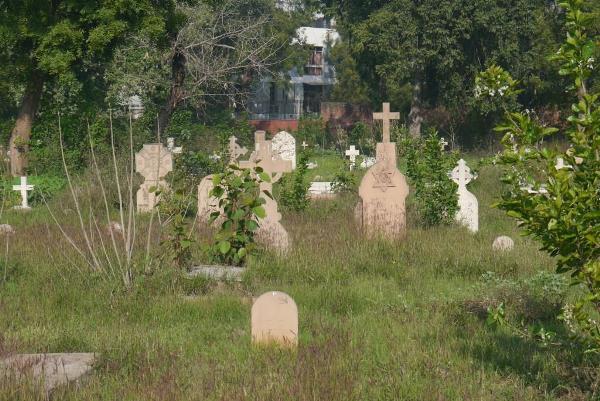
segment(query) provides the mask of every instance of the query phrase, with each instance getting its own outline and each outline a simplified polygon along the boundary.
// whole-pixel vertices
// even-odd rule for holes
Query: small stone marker
[[[324,199],[322,198],[329,199],[335,197],[335,192],[333,191],[332,182],[312,182],[309,188],[308,192],[311,199]]]
[[[20,185],[13,185],[13,191],[20,191],[21,199],[21,206],[13,207],[16,209],[21,209],[26,210],[30,209],[28,202],[28,197],[27,192],[34,190],[34,185],[27,185],[27,176],[20,176]]]
[[[212,162],[216,162],[220,160],[221,158],[221,156],[215,152],[213,152],[213,154],[209,156],[209,158]]]
[[[345,155],[349,157],[350,161],[350,171],[351,169],[352,171],[356,164],[356,157],[360,154],[359,150],[355,148],[355,145],[351,145],[349,149],[345,151]]]
[[[272,142],[267,140],[265,131],[257,131],[255,134],[255,151],[252,153],[249,161],[243,161],[238,164],[242,168],[252,168],[259,166],[271,177],[271,181],[267,182],[261,181],[260,186],[261,196],[265,201],[264,207],[266,212],[266,217],[259,221],[259,228],[256,233],[258,240],[269,246],[271,246],[281,253],[285,253],[289,250],[290,242],[288,233],[280,223],[281,215],[278,211],[278,204],[275,200],[265,195],[264,190],[272,194],[273,184],[281,179],[283,173],[292,171],[292,161],[282,159],[272,151]]]
[[[389,103],[383,103],[383,113],[374,113],[373,118],[383,120],[383,142],[377,144],[376,153],[376,162],[366,173],[359,187],[359,193],[362,203],[362,213],[355,213],[360,216],[362,226],[367,236],[382,235],[389,238],[403,238],[406,234],[406,219],[405,200],[409,193],[409,188],[405,178],[397,168],[396,153],[396,144],[390,142],[390,120],[401,118],[399,113],[391,113]]]
[[[496,251],[509,251],[513,249],[514,247],[514,242],[511,237],[505,236],[500,236],[495,239],[492,245],[493,249]]]
[[[285,346],[292,347],[297,346],[298,340],[298,312],[296,304],[290,296],[282,292],[272,291],[261,295],[254,303],[251,310],[251,324],[252,342],[255,344],[266,344],[273,343]]]
[[[303,150],[307,150],[306,149],[309,145],[305,142],[307,141],[303,141],[301,147],[302,145]]]
[[[456,168],[453,169],[449,176],[458,186],[457,192],[458,194],[458,203],[459,209],[456,215],[456,220],[460,223],[468,227],[471,232],[478,232],[478,201],[474,194],[468,191],[466,185],[474,179],[476,178],[471,172],[464,159],[460,159]]]
[[[77,381],[92,371],[96,356],[92,353],[61,353],[59,354],[22,354],[12,356],[0,361],[0,378],[7,377],[13,377],[18,380],[22,378],[31,377],[42,382],[47,393],[59,386],[70,382]]]
[[[318,166],[319,165],[315,162],[311,162],[307,163],[307,169],[312,170],[317,168]]]
[[[445,149],[448,145],[449,144],[445,139],[443,136],[440,140],[440,147],[443,153],[444,150],[445,152]]]
[[[296,141],[294,137],[286,131],[281,131],[274,136],[271,142],[273,154],[283,160],[292,161],[292,169],[295,170],[296,168]]]
[[[376,163],[376,158],[372,157],[364,157],[362,163],[361,161],[360,167],[364,169],[368,168],[372,166]]]
[[[135,155],[136,171],[144,177],[145,181],[140,187],[137,193],[137,208],[138,212],[149,212],[154,208],[158,200],[156,194],[149,190],[154,187],[159,188],[168,189],[168,185],[164,179],[167,174],[173,170],[173,157],[171,152],[161,144],[144,144],[142,150]]]
[[[168,138],[167,139],[167,149],[173,154],[180,154],[183,152],[183,148],[181,147],[175,147],[175,139],[171,137],[170,137]]]
[[[216,280],[223,280],[242,281],[242,274],[246,271],[245,268],[238,267],[232,266],[212,266],[205,265],[201,266],[192,267],[191,269],[187,274],[188,277],[204,276],[205,277]]]

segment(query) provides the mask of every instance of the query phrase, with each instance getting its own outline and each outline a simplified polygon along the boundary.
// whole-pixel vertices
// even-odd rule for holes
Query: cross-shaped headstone
[[[450,177],[459,187],[465,187],[469,183],[476,177],[471,173],[471,169],[467,166],[466,162],[463,158],[458,161],[458,166],[450,173]]]
[[[355,148],[355,145],[351,145],[349,150],[346,150],[345,155],[349,157],[350,161],[350,171],[354,168],[356,160],[356,157],[360,154],[359,150]]]
[[[176,154],[181,154],[182,152],[182,147],[175,147],[175,139],[171,137],[170,137],[168,138],[167,139],[167,148],[171,153]]]
[[[390,122],[393,120],[400,120],[400,112],[390,112],[390,104],[386,102],[387,103],[383,103],[383,112],[379,113],[373,113],[373,119],[378,120],[383,120],[383,143],[389,143],[391,140],[390,128],[391,126]]]
[[[302,147],[305,151],[306,149],[309,145],[305,142],[307,141],[303,141],[301,147],[302,145]]]
[[[30,208],[28,204],[27,192],[33,190],[35,186],[31,185],[27,185],[27,177],[23,175],[20,179],[20,185],[14,185],[13,188],[14,191],[20,191],[21,196],[22,200],[21,206],[18,208],[23,209],[28,209]]]
[[[247,153],[247,149],[237,144],[237,139],[234,135],[229,138],[228,152],[229,150],[230,159],[230,163],[233,164],[238,160],[238,158]]]
[[[442,152],[443,152],[448,145],[448,143],[445,139],[445,138],[442,137],[440,140],[440,145]]]

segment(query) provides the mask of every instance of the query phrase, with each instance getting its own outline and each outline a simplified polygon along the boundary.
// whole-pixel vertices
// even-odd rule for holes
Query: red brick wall
[[[284,130],[290,132],[298,130],[298,120],[250,120],[249,123],[258,130],[262,130],[266,131],[270,133],[276,133]]]

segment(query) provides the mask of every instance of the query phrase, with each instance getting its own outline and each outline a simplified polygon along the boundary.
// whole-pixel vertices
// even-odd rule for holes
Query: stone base
[[[189,278],[200,276],[204,276],[208,278],[218,280],[222,280],[241,281],[243,273],[247,270],[245,268],[230,266],[222,266],[204,265],[192,267],[190,271],[186,274]]]

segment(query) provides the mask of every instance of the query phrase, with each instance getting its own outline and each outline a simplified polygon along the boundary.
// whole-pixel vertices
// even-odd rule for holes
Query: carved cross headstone
[[[228,148],[230,159],[230,164],[235,164],[239,158],[240,157],[247,153],[248,150],[244,147],[241,147],[241,146],[237,144],[237,139],[234,135],[229,138],[229,143]]]
[[[167,138],[167,148],[171,153],[176,154],[180,154],[183,152],[183,148],[181,147],[175,147],[175,139],[171,137]]]
[[[355,145],[351,145],[349,150],[346,150],[345,155],[349,157],[350,161],[350,170],[351,170],[355,167],[356,161],[356,157],[360,154],[359,150],[355,148]]]
[[[259,165],[271,178],[270,182],[261,182],[260,186],[261,194],[265,202],[266,217],[258,222],[260,226],[257,232],[257,239],[267,244],[272,246],[280,252],[285,253],[289,248],[289,237],[287,232],[280,222],[282,216],[278,211],[278,207],[277,202],[264,194],[264,190],[272,194],[273,184],[281,179],[283,173],[292,171],[292,162],[288,160],[283,160],[273,152],[271,141],[266,140],[266,133],[258,130],[255,134],[255,151],[252,153],[249,161],[243,161],[238,164],[242,168],[253,168]]]
[[[30,209],[28,202],[28,194],[27,196],[28,191],[32,191],[34,189],[34,185],[27,185],[27,176],[20,176],[20,185],[13,185],[13,191],[20,191],[21,199],[21,206],[14,207],[17,209]]]
[[[369,236],[384,236],[390,238],[403,238],[406,233],[406,221],[405,200],[409,193],[409,188],[404,177],[397,168],[396,151],[396,144],[390,142],[390,121],[400,117],[399,113],[390,112],[389,103],[384,103],[382,113],[374,113],[373,118],[383,120],[383,142],[377,144],[376,153],[376,162],[366,173],[359,188],[359,194],[362,202],[357,209],[359,210],[360,221],[365,232]]]
[[[452,180],[458,185],[457,194],[458,192],[458,203],[459,209],[456,215],[456,220],[460,223],[468,227],[471,232],[478,232],[478,201],[474,194],[468,191],[466,185],[476,178],[471,172],[464,159],[460,159],[457,166],[449,175]]]
[[[297,345],[298,339],[298,310],[295,302],[290,296],[282,292],[272,291],[264,294],[257,298],[252,307],[251,312],[251,326],[252,342],[255,344],[268,344],[273,343],[285,346],[293,347]]]
[[[147,212],[152,210],[155,206],[157,202],[157,195],[149,190],[154,187],[169,188],[164,178],[167,174],[173,170],[173,161],[171,152],[161,144],[144,144],[142,150],[135,155],[136,171],[146,179],[137,192],[137,208],[138,212]]]

